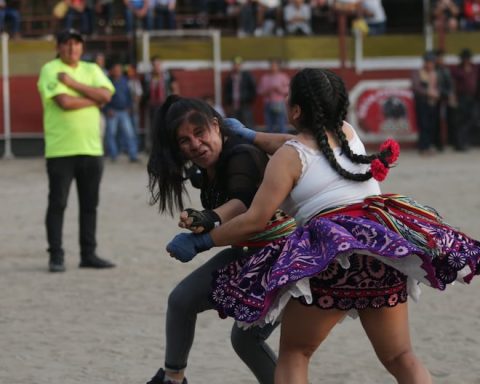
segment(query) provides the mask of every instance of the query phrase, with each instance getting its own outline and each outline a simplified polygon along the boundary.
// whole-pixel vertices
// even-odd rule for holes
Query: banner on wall
[[[415,142],[417,138],[417,131],[415,109],[415,105],[410,81],[406,80],[371,80],[367,81],[360,81],[350,92],[350,102],[349,121],[357,130],[362,139],[366,142],[380,142],[390,137],[403,142]]]

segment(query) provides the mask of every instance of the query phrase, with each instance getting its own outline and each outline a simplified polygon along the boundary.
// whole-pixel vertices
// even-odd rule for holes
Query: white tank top
[[[372,178],[364,182],[353,181],[344,178],[333,169],[321,151],[309,147],[295,140],[289,140],[284,144],[294,147],[297,151],[302,164],[302,172],[295,186],[282,204],[281,209],[295,218],[298,224],[302,225],[322,210],[336,206],[361,202],[366,196],[381,194],[378,182]],[[340,166],[351,173],[364,173],[369,169],[369,165],[352,163],[345,154],[341,154],[341,148],[333,148],[335,157]],[[349,142],[352,152],[358,154],[366,154],[365,147],[353,129],[354,136]]]

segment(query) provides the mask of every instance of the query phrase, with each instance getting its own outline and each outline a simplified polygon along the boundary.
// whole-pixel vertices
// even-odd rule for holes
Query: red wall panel
[[[39,76],[15,76],[10,79],[11,125],[13,135],[18,134],[27,134],[32,133],[37,135],[42,133],[42,110],[40,97],[38,93],[36,84]],[[213,71],[208,69],[200,70],[172,70],[179,83],[182,95],[186,97],[198,97],[213,96],[214,92],[213,75]],[[334,70],[344,78],[348,89],[351,89],[359,80],[376,79],[390,79],[394,78],[401,79],[409,78],[411,70],[389,70],[364,72],[361,76],[357,75],[354,70],[348,69],[346,70]],[[263,125],[264,121],[263,116],[263,103],[260,97],[257,97],[254,107],[255,118],[258,125]],[[251,70],[252,74],[258,82],[265,70]],[[0,92],[0,115],[3,116],[3,96]],[[293,75],[297,71],[293,69],[285,70],[289,75]],[[3,126],[3,119],[0,120],[0,133],[4,133]],[[224,72],[222,76],[224,79],[228,72]]]

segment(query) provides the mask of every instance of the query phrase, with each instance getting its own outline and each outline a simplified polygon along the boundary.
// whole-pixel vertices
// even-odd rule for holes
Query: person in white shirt
[[[386,33],[386,25],[387,19],[385,11],[382,4],[382,0],[363,0],[361,6],[362,7],[361,11],[369,28],[368,35],[378,35]]]
[[[283,9],[280,0],[258,0],[257,15],[257,29],[255,32],[256,35],[269,35],[276,34],[280,36],[283,35],[283,31],[281,27],[281,22]]]
[[[309,35],[312,33],[311,26],[311,9],[309,4],[306,4],[304,0],[290,0],[290,2],[284,9],[284,14],[285,26],[287,34],[294,35]]]

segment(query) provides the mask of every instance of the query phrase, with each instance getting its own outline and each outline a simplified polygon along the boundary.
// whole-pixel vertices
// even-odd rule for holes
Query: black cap
[[[470,59],[472,56],[472,52],[467,48],[466,48],[461,51],[459,56],[460,56],[461,59]]]
[[[430,61],[431,62],[435,61],[436,57],[435,53],[432,51],[426,51],[423,56],[423,60],[426,62]]]
[[[70,39],[75,39],[78,41],[83,43],[84,39],[81,33],[75,29],[71,28],[70,29],[66,29],[58,33],[57,38],[57,44],[60,44],[64,43]]]

